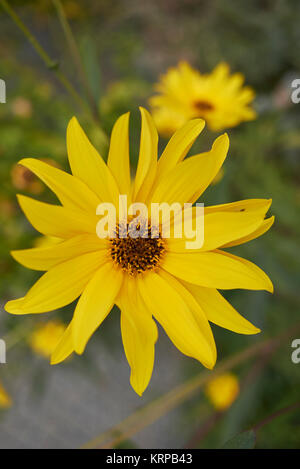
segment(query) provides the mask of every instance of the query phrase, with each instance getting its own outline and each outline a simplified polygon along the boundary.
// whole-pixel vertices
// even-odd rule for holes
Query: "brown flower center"
[[[196,110],[197,112],[202,113],[203,113],[214,110],[214,108],[215,108],[213,104],[205,100],[196,100],[195,102],[194,100],[193,106]]]
[[[119,226],[117,229],[116,237],[110,239],[110,253],[113,260],[122,270],[134,276],[149,270],[154,270],[158,265],[165,251],[165,243],[160,234],[156,237],[151,238],[151,228],[149,227],[140,232],[140,236],[136,237],[130,236],[130,228],[127,224],[127,230],[121,230]]]

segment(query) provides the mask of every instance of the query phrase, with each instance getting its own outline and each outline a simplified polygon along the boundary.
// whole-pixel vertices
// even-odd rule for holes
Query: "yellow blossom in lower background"
[[[0,409],[4,409],[8,408],[12,406],[12,400],[11,398],[4,388],[0,382]]]
[[[29,338],[29,344],[32,349],[36,354],[44,357],[49,358],[54,350],[58,344],[64,333],[66,328],[65,324],[57,320],[53,320],[46,323],[40,324],[34,329]]]
[[[210,401],[216,409],[221,411],[229,408],[236,399],[240,390],[239,381],[235,374],[229,373],[225,373],[215,378],[208,382],[205,389],[205,393]]]
[[[165,75],[161,76],[159,83],[154,86],[158,94],[150,98],[149,102],[152,109],[152,113],[157,128],[162,135],[169,136],[189,120],[193,118],[203,118],[211,130],[218,131],[228,128],[234,127],[243,121],[248,121],[256,118],[256,112],[250,107],[255,95],[253,89],[247,86],[243,86],[244,76],[239,73],[231,74],[228,64],[222,62],[209,74],[201,74],[198,70],[194,69],[186,62],[180,62],[177,66],[169,69]]]

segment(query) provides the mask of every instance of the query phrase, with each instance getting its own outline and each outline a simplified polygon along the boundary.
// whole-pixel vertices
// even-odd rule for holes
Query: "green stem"
[[[86,72],[82,62],[81,56],[74,36],[71,28],[66,17],[63,7],[60,0],[52,0],[53,3],[56,10],[70,50],[71,55],[76,66],[78,71],[81,82],[85,90],[87,98],[89,102],[90,108],[95,120],[100,122],[100,118],[97,104],[94,99],[90,86]]]
[[[48,69],[52,70],[56,75],[58,79],[64,87],[82,109],[86,111],[87,107],[85,102],[78,93],[70,82],[65,76],[58,68],[59,64],[51,59],[51,58],[45,50],[40,44],[20,18],[11,7],[6,0],[0,0],[0,3],[5,11],[9,15],[16,25],[23,33],[29,41],[36,51]]]

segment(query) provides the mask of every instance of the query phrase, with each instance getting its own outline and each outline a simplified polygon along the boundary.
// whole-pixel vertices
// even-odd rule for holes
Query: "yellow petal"
[[[89,140],[75,117],[70,120],[67,130],[67,144],[68,156],[72,173],[81,180],[93,191],[98,195],[102,202],[106,202],[113,203],[117,208],[119,194],[117,184],[110,170],[107,166],[102,158]]]
[[[151,189],[153,183],[155,179],[157,167],[157,155],[158,135],[152,118],[148,111],[143,108],[140,108],[142,123],[141,128],[140,147],[138,164],[133,189],[133,200],[139,202],[144,202]]]
[[[73,322],[73,336],[75,351],[79,354],[83,353],[88,340],[106,317],[113,306],[122,284],[123,274],[121,270],[115,269],[111,263],[107,263],[100,268],[89,282],[79,300],[75,310]]]
[[[61,339],[55,349],[52,353],[51,358],[51,365],[54,365],[59,363],[63,361],[68,357],[74,352],[73,340],[72,329],[72,320],[69,325],[65,331]]]
[[[248,235],[237,239],[222,246],[223,247],[231,247],[242,244],[257,238],[258,237],[259,237],[265,233],[270,229],[274,222],[275,218],[274,216],[264,220],[258,228]]]
[[[82,292],[92,276],[97,270],[106,260],[107,253],[104,249],[103,251],[88,253],[62,263],[54,267],[43,275],[33,286],[28,292],[24,298],[17,300],[9,301],[5,306],[6,311],[13,314],[22,314],[41,313],[57,309],[70,303],[76,299]]]
[[[178,281],[175,277],[162,270],[160,272],[160,276],[164,278],[181,296],[192,313],[198,325],[198,326],[210,348],[212,355],[212,360],[214,364],[217,358],[217,354],[215,342],[212,331],[207,318],[201,306],[197,302],[194,297],[186,287],[183,281]]]
[[[203,221],[203,213],[199,217],[193,216],[193,226],[200,226],[200,223],[204,223],[204,241],[200,251],[206,251],[213,250],[227,243],[245,236],[250,236],[256,229],[260,227],[263,221],[264,214],[253,211],[254,212],[221,212],[209,213],[205,215]],[[168,240],[168,249],[173,252],[194,252],[191,250],[186,250],[186,242],[196,241],[197,237],[189,239],[184,236],[181,238],[172,238]],[[197,236],[200,237],[200,229]]]
[[[118,184],[119,190],[122,195],[126,194],[130,196],[131,187],[130,170],[129,143],[128,127],[129,125],[129,118],[130,112],[122,115],[116,122],[113,128],[111,136],[108,160],[108,165],[115,179]]]
[[[191,157],[180,163],[172,170],[162,177],[152,197],[151,202],[157,203],[166,202],[170,204],[177,202],[181,204],[190,202],[194,203],[205,190],[214,178],[220,169],[226,157],[229,145],[229,140],[226,133],[216,139],[210,152],[204,153]]]
[[[193,119],[188,122],[181,128],[177,131],[175,133],[169,141],[158,162],[157,177],[160,178],[174,168],[178,163],[184,159],[193,144],[198,136],[202,131],[205,125],[205,121],[202,119]]]
[[[147,307],[162,326],[173,343],[183,354],[193,357],[200,361],[205,366],[209,368],[213,368],[215,361],[215,354],[205,336],[188,305],[177,289],[164,278],[156,273],[150,273],[142,277],[137,278],[139,290],[144,301]]]
[[[233,289],[266,290],[272,293],[273,287],[269,278],[261,269],[251,262],[237,256],[234,256],[223,251],[216,251],[212,252],[200,252],[176,253],[167,253],[162,265],[163,269],[177,277],[190,283],[210,288],[227,289]]]
[[[13,251],[11,251],[11,255],[21,264],[30,269],[45,271],[50,269],[56,265],[83,254],[86,253],[96,251],[107,248],[107,241],[99,238],[95,235],[89,234],[82,234],[84,235],[79,235],[67,240],[65,240],[56,244],[44,247]]]
[[[42,161],[31,158],[22,159],[22,160],[18,163],[27,168],[37,176],[55,193],[62,204],[68,208],[75,210],[79,208],[90,212],[94,214],[97,206],[100,202],[98,197],[80,180],[75,177]]]
[[[239,314],[231,304],[215,289],[206,288],[184,282],[185,287],[190,291],[201,307],[205,314],[208,320],[219,326],[240,334],[256,334],[260,332],[260,330]]]
[[[256,211],[263,214],[266,214],[272,202],[272,199],[247,199],[231,203],[215,205],[216,206],[209,206],[205,207],[205,213],[224,212],[249,212]]]
[[[34,228],[41,233],[49,236],[53,236],[61,238],[67,238],[84,233],[95,233],[98,220],[97,217],[82,211],[71,210],[64,207],[44,203],[22,195],[17,195],[18,201],[25,215]]]
[[[121,292],[119,305],[121,310],[121,327],[122,337],[125,353],[129,364],[131,368],[130,382],[134,390],[141,396],[148,385],[152,374],[154,362],[154,347],[158,334],[156,325],[151,314],[146,308],[139,295],[137,289],[136,280],[125,277],[125,281]]]

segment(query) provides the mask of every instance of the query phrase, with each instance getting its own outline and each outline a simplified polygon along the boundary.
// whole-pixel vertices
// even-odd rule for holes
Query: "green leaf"
[[[255,447],[256,439],[256,435],[254,430],[250,430],[248,431],[242,432],[226,442],[222,447],[222,449],[252,449]]]

